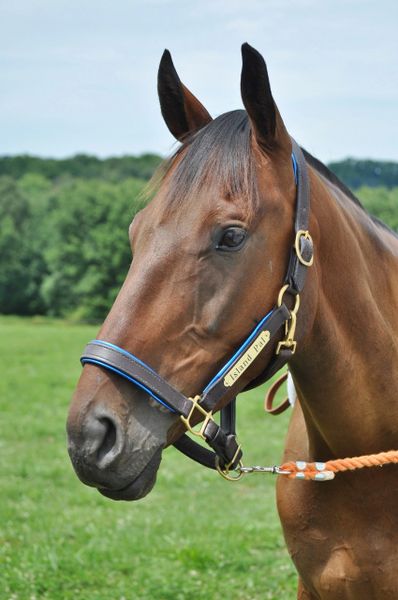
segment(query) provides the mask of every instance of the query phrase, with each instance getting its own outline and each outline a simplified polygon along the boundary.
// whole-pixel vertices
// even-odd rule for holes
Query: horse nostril
[[[116,427],[114,423],[111,419],[105,417],[98,420],[102,424],[104,429],[102,442],[98,449],[97,453],[97,457],[98,463],[102,463],[104,458],[109,453],[113,450],[116,443],[117,436]]]
[[[102,469],[106,468],[115,461],[122,451],[123,437],[120,425],[117,421],[110,416],[98,415],[91,414],[87,419],[85,424],[84,433],[85,440],[83,448],[83,452],[85,456],[85,460],[92,465]]]

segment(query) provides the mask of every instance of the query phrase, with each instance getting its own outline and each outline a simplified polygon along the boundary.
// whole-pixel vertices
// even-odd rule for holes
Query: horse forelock
[[[245,110],[237,110],[222,114],[200,130],[188,135],[182,144],[172,156],[164,162],[160,169],[148,186],[150,196],[164,185],[165,191],[161,199],[167,209],[180,208],[205,190],[214,195],[214,201],[219,194],[232,201],[244,198],[249,213],[254,213],[258,200],[256,161],[252,146],[251,125]]]

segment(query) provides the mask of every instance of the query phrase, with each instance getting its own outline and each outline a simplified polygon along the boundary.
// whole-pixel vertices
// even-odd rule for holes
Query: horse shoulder
[[[320,483],[296,481],[280,476],[277,483],[277,499],[278,509],[288,550],[299,574],[298,600],[335,600],[339,598],[357,600],[378,600],[398,597],[398,575],[394,566],[398,561],[398,517],[395,508],[394,466],[354,473],[340,474],[331,482]],[[308,439],[304,420],[300,405],[295,405],[286,441],[284,460],[308,460]]]

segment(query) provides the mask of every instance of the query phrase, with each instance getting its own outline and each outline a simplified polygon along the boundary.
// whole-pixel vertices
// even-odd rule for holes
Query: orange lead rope
[[[287,477],[291,479],[323,482],[334,479],[336,473],[346,471],[351,471],[368,467],[380,467],[387,464],[398,464],[398,450],[391,450],[389,451],[356,457],[330,460],[325,462],[290,461],[286,462],[279,466],[244,466],[241,460],[236,468],[230,470],[229,465],[224,469],[217,467],[218,472],[226,479],[232,481],[236,481],[246,474],[253,473],[270,473]],[[290,404],[289,399],[287,399],[274,409],[273,404],[276,394],[288,377],[288,373],[284,372],[272,385],[267,393],[265,403],[265,408],[266,412],[276,415],[284,411]]]
[[[385,452],[357,457],[331,460],[324,462],[289,461],[278,467],[274,467],[274,473],[287,476],[292,479],[310,480],[319,481],[325,481],[333,479],[337,472],[350,471],[368,467],[382,466],[386,464],[394,464],[398,463],[398,451],[393,450]],[[286,381],[289,373],[285,372],[274,382],[267,392],[264,407],[266,412],[273,415],[277,415],[285,411],[290,405],[288,397],[279,406],[273,407],[274,398],[281,387]],[[259,468],[254,467],[252,471],[246,470],[246,472],[259,472]]]
[[[398,451],[392,450],[390,451],[357,457],[331,460],[326,462],[317,462],[295,461],[286,462],[280,466],[244,466],[241,461],[237,468],[232,470],[217,468],[218,472],[226,479],[232,481],[237,481],[243,476],[250,473],[270,473],[285,476],[292,479],[323,482],[334,479],[336,472],[351,471],[367,467],[380,467],[386,464],[394,464],[398,463]]]
[[[224,469],[218,469],[219,473],[225,478],[232,481],[239,480],[243,475],[251,473],[270,473],[288,477],[290,479],[313,481],[326,481],[334,479],[336,473],[346,471],[351,471],[368,467],[380,467],[387,464],[398,464],[398,452],[396,449],[376,454],[366,455],[356,457],[330,460],[325,462],[290,461],[286,462],[279,466],[244,466],[241,461],[237,468],[231,471],[228,468]],[[276,416],[288,408],[290,405],[289,399],[284,400],[280,405],[274,408],[273,403],[277,392],[287,379],[288,373],[284,372],[272,385],[267,393],[265,401],[265,411]]]
[[[322,481],[334,479],[335,473],[350,470],[350,471],[368,467],[382,466],[388,464],[398,463],[398,451],[392,450],[376,454],[366,455],[357,457],[331,460],[324,463],[318,462],[291,461],[285,463],[278,468],[279,473],[286,475],[290,478],[295,479]]]

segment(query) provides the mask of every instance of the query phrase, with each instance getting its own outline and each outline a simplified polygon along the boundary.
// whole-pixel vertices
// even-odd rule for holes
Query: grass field
[[[165,451],[156,486],[148,497],[136,503],[116,503],[101,497],[99,493],[82,485],[73,473],[66,451],[65,422],[70,397],[80,371],[78,359],[85,342],[95,335],[95,328],[41,320],[0,318],[0,474],[1,494],[0,517],[0,598],[10,600],[62,599],[87,600],[185,600],[218,599],[241,600],[268,599],[291,600],[295,598],[296,576],[285,548],[275,506],[273,477],[255,475],[233,484],[191,462],[173,449]],[[262,393],[254,390],[239,399],[239,432],[247,463],[272,464],[279,461],[288,415],[272,418],[262,413]]]

